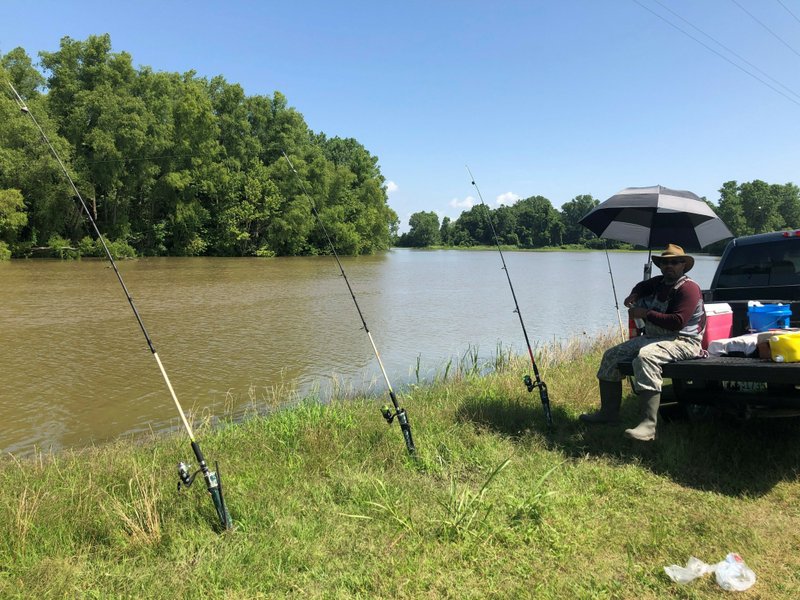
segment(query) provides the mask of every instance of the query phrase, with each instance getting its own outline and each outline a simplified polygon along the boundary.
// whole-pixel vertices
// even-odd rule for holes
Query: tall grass
[[[585,427],[575,417],[597,403],[596,370],[601,350],[616,339],[603,339],[586,337],[536,349],[537,363],[550,392],[555,428],[547,429],[537,393],[529,394],[520,379],[531,368],[527,356],[481,359],[469,351],[441,369],[434,383],[415,383],[403,391],[419,453],[417,461],[408,457],[398,425],[387,426],[376,408],[376,398],[343,394],[324,404],[314,397],[262,416],[262,403],[275,401],[257,397],[251,419],[220,424],[198,418],[197,434],[207,457],[219,460],[236,529],[223,535],[215,531],[216,514],[202,483],[178,493],[175,463],[192,455],[186,436],[153,437],[20,461],[7,455],[0,464],[0,598],[296,598],[720,598],[722,592],[711,577],[682,588],[667,578],[662,567],[696,557],[712,563],[737,550],[759,577],[745,598],[796,598],[800,583],[800,500],[798,422],[789,419],[759,422],[662,420],[655,444],[638,444],[621,436],[623,428],[637,419],[636,398],[626,397],[621,426]]]

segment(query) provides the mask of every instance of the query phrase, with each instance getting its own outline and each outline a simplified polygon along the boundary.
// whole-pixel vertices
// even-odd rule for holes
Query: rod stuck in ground
[[[515,306],[514,311],[517,315],[522,329],[534,375],[533,379],[527,374],[522,378],[529,392],[538,389],[543,410],[548,427],[553,426],[549,397],[546,384],[541,378],[523,319],[509,272],[505,260],[496,230],[493,224],[489,207],[484,201],[471,171],[467,165],[466,167],[472,184],[475,188],[481,203],[485,209],[486,219],[489,225],[501,259],[503,272],[505,272]]]
[[[117,266],[116,262],[87,205],[60,157],[39,123],[10,81],[7,83],[21,112],[29,117],[34,124],[59,165],[81,206],[85,215],[102,247],[113,269],[151,352],[156,362],[190,440],[192,449],[200,468],[193,474],[189,474],[190,467],[180,461],[178,467],[179,480],[178,489],[183,485],[189,487],[197,475],[202,473],[208,491],[211,496],[221,527],[225,530],[231,529],[233,524],[225,502],[220,478],[217,472],[210,470],[186,416],[155,347]]]
[[[409,455],[415,456],[416,451],[406,410],[400,406],[387,374],[376,345],[357,300],[332,240],[321,218],[313,199],[306,189],[302,179],[289,158],[285,152],[282,153],[298,181],[303,192],[309,200],[312,211],[326,238],[339,269],[340,273],[344,280],[359,316],[362,326],[368,337],[382,374],[392,403],[391,407],[386,405],[381,408],[381,413],[389,425],[396,418],[400,426]]]

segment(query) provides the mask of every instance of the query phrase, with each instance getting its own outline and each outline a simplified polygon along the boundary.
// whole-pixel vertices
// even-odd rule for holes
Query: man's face
[[[679,279],[684,273],[686,266],[685,259],[681,258],[662,258],[659,266],[665,278],[669,280]]]

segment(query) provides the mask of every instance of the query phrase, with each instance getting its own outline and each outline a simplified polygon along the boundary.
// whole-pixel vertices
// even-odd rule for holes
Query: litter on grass
[[[687,562],[686,566],[674,565],[664,567],[666,574],[674,581],[680,584],[687,584],[696,579],[709,573],[715,573],[717,583],[724,589],[728,591],[743,591],[748,589],[756,582],[756,575],[746,564],[738,553],[729,553],[723,561],[715,564],[707,564],[692,555]]]

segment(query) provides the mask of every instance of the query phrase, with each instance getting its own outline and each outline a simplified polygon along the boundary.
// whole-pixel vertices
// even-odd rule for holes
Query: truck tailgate
[[[666,378],[688,380],[721,380],[767,382],[800,385],[800,363],[777,363],[767,359],[736,357],[709,357],[664,364],[662,375]],[[631,363],[619,363],[620,372],[626,375],[633,375]]]

